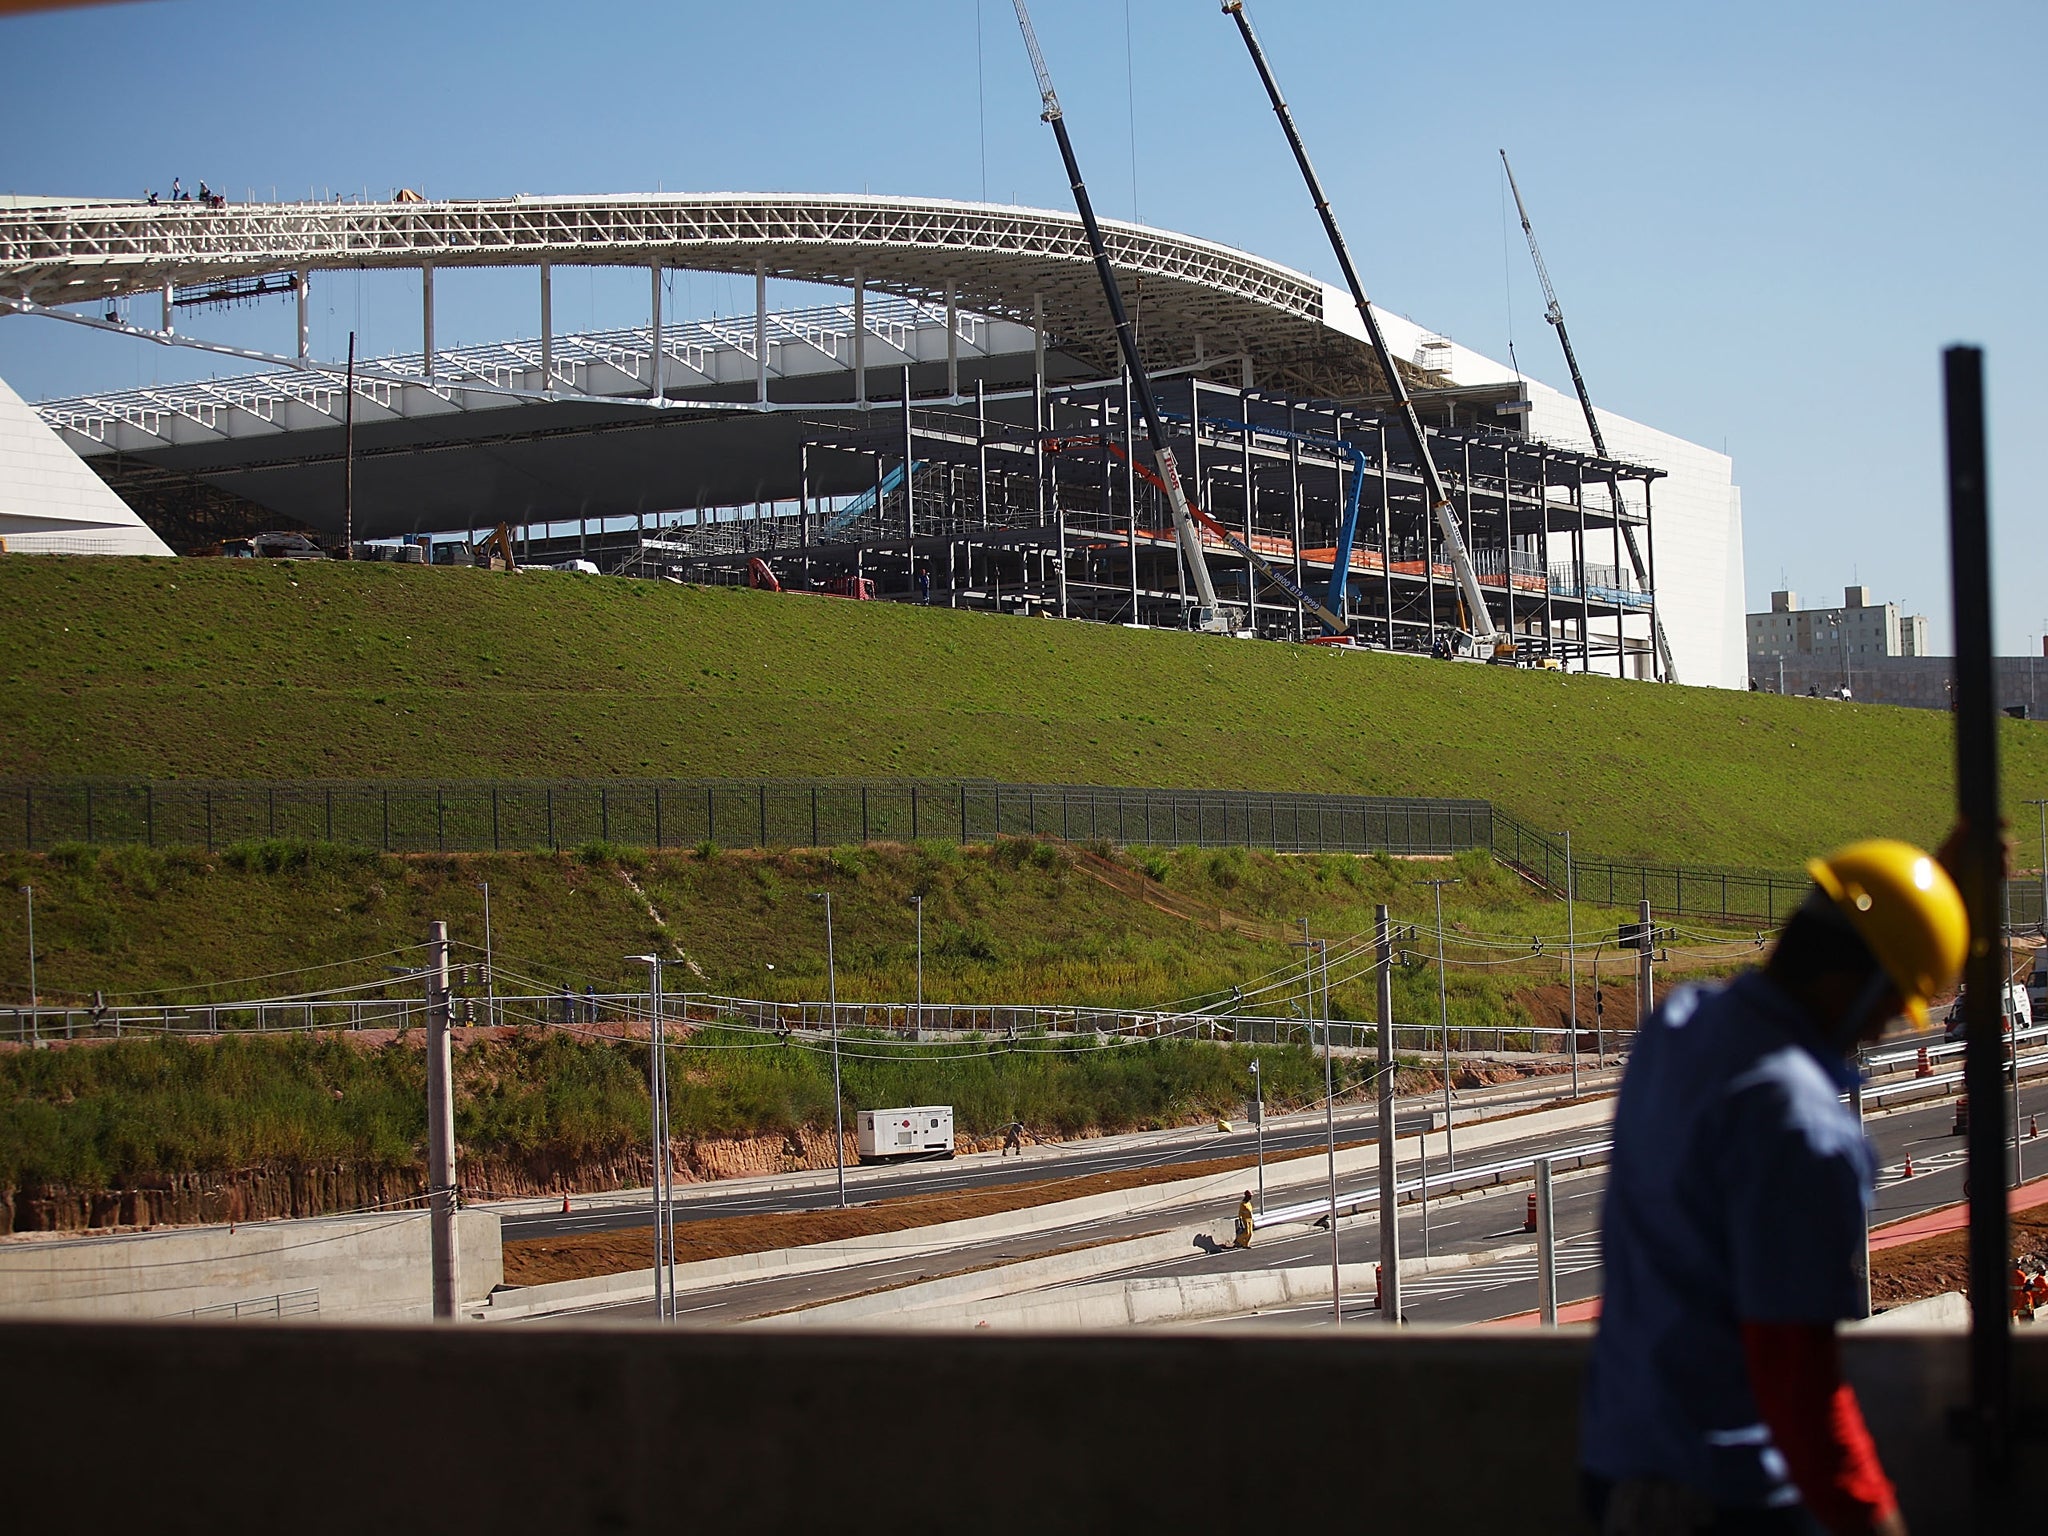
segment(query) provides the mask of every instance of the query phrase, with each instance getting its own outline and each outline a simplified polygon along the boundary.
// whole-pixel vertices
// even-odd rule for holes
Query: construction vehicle
[[[749,558],[747,569],[747,584],[750,589],[780,593],[784,590],[778,578],[764,560],[757,556]]]
[[[1063,113],[1023,0],[1012,1],[1040,92],[1042,120],[1052,127],[1111,317],[1120,350],[1137,401],[1145,418],[1155,469],[1171,510],[1181,554],[1197,596],[1195,628],[1214,633],[1226,627],[1160,412],[1108,254],[1107,249],[1068,134]]]
[[[746,570],[746,584],[750,589],[780,594],[803,595],[784,586],[772,568],[762,557],[754,556],[749,558]],[[863,601],[875,600],[875,583],[871,578],[848,576],[829,578],[819,590],[825,594]]]
[[[1302,140],[1240,0],[1223,0],[1222,10],[1234,19],[1290,146],[1355,303],[1369,341],[1414,448],[1425,491],[1465,603],[1460,628],[1451,638],[1450,649],[1460,659],[1485,660],[1496,653],[1498,632],[1490,616],[1471,556],[1458,524],[1443,476],[1431,453],[1416,407],[1390,350]]]
[[[1518,211],[1518,215],[1546,303],[1545,320],[1556,331],[1597,457],[1607,458],[1604,437],[1566,328],[1564,317],[1505,150],[1499,152]],[[1649,591],[1648,571],[1632,525],[1622,521],[1623,499],[1618,478],[1609,480],[1613,509],[1638,582]],[[1679,679],[1661,616],[1652,611],[1653,636],[1666,681],[1675,682]]]
[[[501,522],[476,548],[475,555],[491,569],[500,569],[516,573],[519,569],[519,564],[513,548],[513,538],[508,524]]]

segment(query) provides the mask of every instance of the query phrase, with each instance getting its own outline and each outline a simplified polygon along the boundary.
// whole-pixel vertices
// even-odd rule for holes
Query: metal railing
[[[1452,1192],[1476,1186],[1501,1184],[1508,1176],[1527,1170],[1533,1171],[1537,1163],[1546,1159],[1558,1166],[1570,1160],[1576,1169],[1585,1167],[1587,1158],[1603,1158],[1613,1150],[1611,1140],[1596,1141],[1467,1168],[1442,1171],[1395,1185],[1396,1202],[1407,1196],[1425,1197],[1429,1192]],[[1254,1217],[1255,1229],[1327,1219],[1334,1206],[1328,1194],[1317,1199],[1272,1209]],[[1379,1191],[1376,1185],[1349,1193],[1339,1192],[1334,1201],[1335,1213],[1339,1218],[1378,1209]]]
[[[319,1315],[319,1290],[315,1288],[279,1293],[271,1296],[216,1304],[191,1309],[186,1315],[192,1318],[279,1319]]]
[[[1051,1038],[1145,1039],[1178,1038],[1242,1044],[1300,1044],[1320,1049],[1326,1034],[1336,1051],[1376,1051],[1380,1026],[1372,1022],[1311,1022],[1298,1016],[1231,1012],[993,1003],[771,1000],[671,991],[663,1015],[671,1025],[725,1026],[816,1043],[838,1034],[894,1041]],[[0,1040],[112,1039],[149,1036],[422,1029],[428,1021],[424,999],[354,996],[166,1004],[0,1009]],[[648,992],[493,993],[482,983],[452,1001],[457,1026],[518,1025],[624,1032],[649,1020],[653,1003]],[[1452,1048],[1459,1052],[1567,1052],[1570,1031],[1519,1025],[1453,1025]],[[1444,1047],[1440,1024],[1394,1024],[1394,1049],[1432,1057]],[[1627,1030],[1610,1028],[1599,1038],[1618,1051]]]
[[[614,780],[539,781],[76,781],[0,784],[0,849],[38,851],[66,844],[223,848],[242,843],[284,839],[390,852],[552,851],[601,843],[646,847],[812,847],[930,839],[965,842],[1031,835],[1128,845],[1242,847],[1286,852],[1449,853],[1488,845],[1494,810],[1487,801],[1020,783],[960,779],[822,780]]]

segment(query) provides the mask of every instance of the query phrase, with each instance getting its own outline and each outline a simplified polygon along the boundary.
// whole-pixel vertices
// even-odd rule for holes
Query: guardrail
[[[1459,1170],[1451,1170],[1394,1185],[1397,1203],[1406,1194],[1426,1195],[1433,1188],[1453,1191],[1476,1183],[1499,1184],[1507,1174],[1533,1168],[1543,1159],[1558,1165],[1571,1160],[1576,1167],[1584,1167],[1587,1158],[1601,1156],[1612,1150],[1612,1140],[1603,1140]],[[1333,1202],[1330,1196],[1271,1210],[1254,1217],[1253,1229],[1327,1219],[1334,1208],[1337,1218],[1378,1208],[1379,1190],[1376,1184],[1350,1195],[1338,1194]]]

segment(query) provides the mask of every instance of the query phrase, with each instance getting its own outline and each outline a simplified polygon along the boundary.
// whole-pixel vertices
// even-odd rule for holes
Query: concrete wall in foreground
[[[16,1318],[178,1318],[202,1309],[239,1307],[245,1315],[272,1315],[391,1321],[431,1318],[431,1262],[428,1213],[408,1210],[366,1217],[338,1217],[78,1238],[16,1238],[0,1244],[0,1314]],[[500,1221],[495,1213],[465,1210],[458,1218],[460,1296],[465,1303],[482,1302],[503,1279]]]
[[[22,1531],[76,1525],[85,1440],[133,1426],[147,1478],[104,1490],[158,1527],[272,1535],[284,1510],[295,1532],[503,1532],[846,1531],[868,1518],[930,1531],[1162,1531],[1574,1532],[1586,1529],[1575,1506],[1576,1418],[1588,1332],[1266,1331],[845,1335],[640,1328],[336,1328],[0,1322],[0,1436],[14,1468],[6,1512]],[[1965,1389],[1965,1338],[1892,1334],[1853,1337],[1844,1352],[1916,1536],[1967,1528],[1967,1461],[1945,1418]],[[2038,1424],[2048,1411],[2048,1332],[2016,1341],[2019,1420]],[[2048,1455],[2022,1457],[2023,1517],[1995,1528],[2025,1531],[2048,1495]]]

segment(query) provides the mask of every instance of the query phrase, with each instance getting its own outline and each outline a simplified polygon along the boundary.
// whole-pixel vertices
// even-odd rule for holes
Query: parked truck
[[[857,1151],[861,1164],[930,1159],[950,1159],[955,1155],[953,1106],[917,1106],[888,1109],[865,1110],[857,1112]]]

